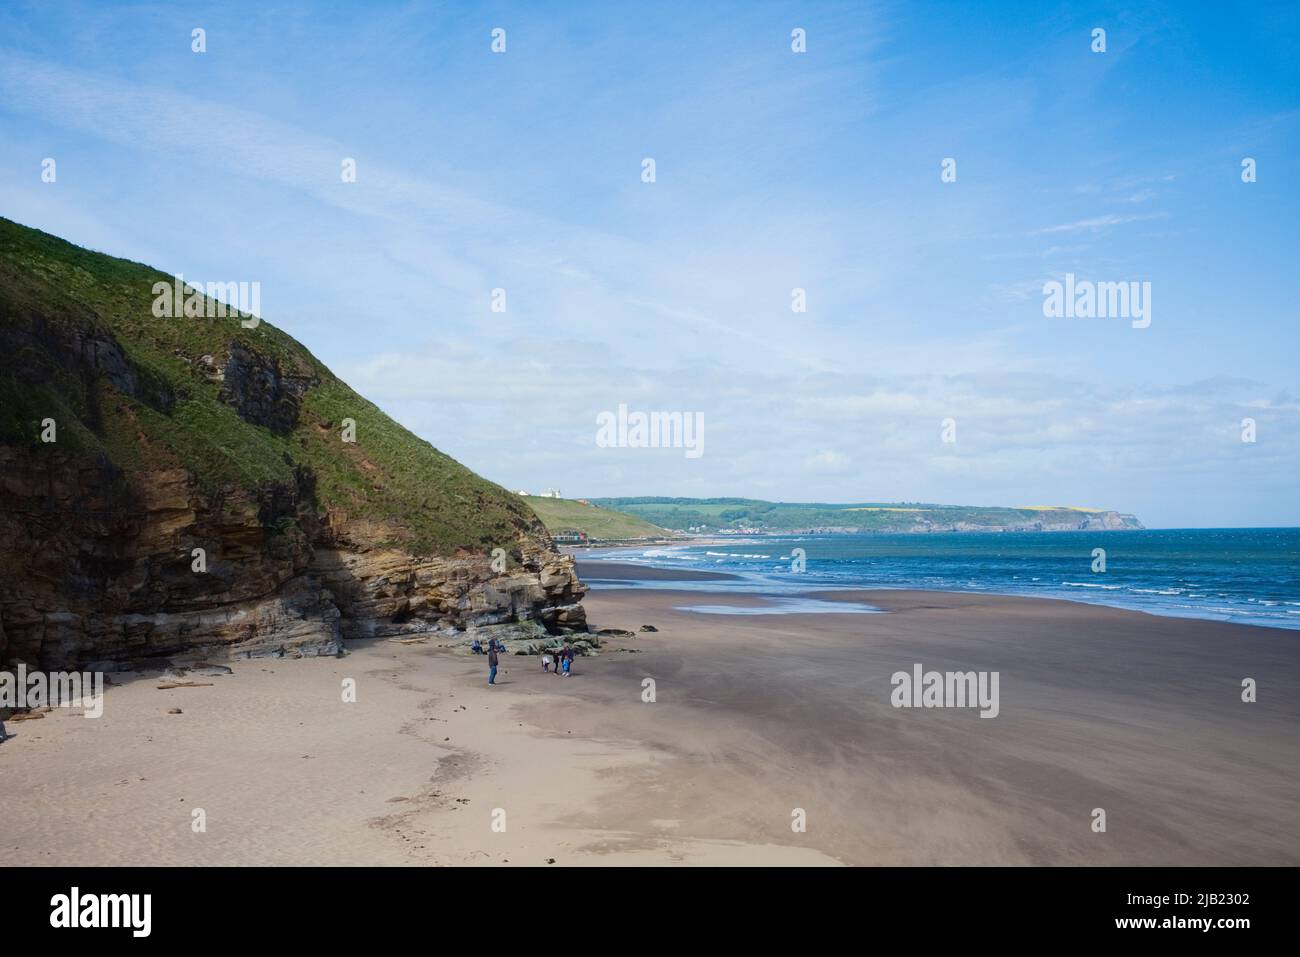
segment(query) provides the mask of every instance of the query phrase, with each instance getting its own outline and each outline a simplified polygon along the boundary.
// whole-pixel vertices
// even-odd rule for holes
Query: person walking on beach
[[[488,657],[489,673],[488,685],[494,685],[498,667],[498,653],[495,641],[489,643]]]
[[[568,677],[571,673],[571,667],[575,652],[572,646],[566,643],[561,654],[563,665],[563,676]]]

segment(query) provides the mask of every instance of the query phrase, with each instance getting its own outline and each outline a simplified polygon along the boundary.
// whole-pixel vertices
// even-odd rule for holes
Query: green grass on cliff
[[[201,489],[214,496],[241,490],[253,496],[273,485],[292,486],[297,466],[308,466],[315,478],[316,506],[376,525],[381,543],[401,546],[417,554],[445,555],[503,547],[513,552],[521,536],[544,540],[540,521],[519,497],[480,477],[398,424],[336,377],[301,344],[266,321],[247,329],[235,318],[156,318],[152,313],[154,282],[170,282],[172,276],[146,266],[81,248],[0,217],[0,342],[15,346],[0,353],[0,444],[23,446],[33,455],[70,452],[105,457],[128,475],[161,468],[186,468]],[[285,374],[317,380],[303,397],[295,429],[279,435],[244,418],[219,395],[222,385],[200,358],[211,355],[219,366],[236,342]],[[78,358],[94,340],[118,343],[139,386],[130,395],[103,376],[87,376]],[[48,416],[58,422],[57,445],[39,443],[40,421]],[[342,423],[347,417],[356,421],[356,443],[342,442]]]
[[[585,532],[590,539],[606,541],[621,541],[646,538],[663,538],[670,534],[663,529],[634,516],[610,509],[587,505],[575,500],[550,498],[527,495],[524,499],[542,520],[552,535],[575,530]]]

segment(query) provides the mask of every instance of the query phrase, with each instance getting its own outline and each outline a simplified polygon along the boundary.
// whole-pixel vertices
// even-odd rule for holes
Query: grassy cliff
[[[669,532],[640,518],[612,509],[593,506],[574,500],[532,496],[527,496],[523,498],[540,517],[552,535],[575,531],[584,532],[590,540],[609,541],[624,541],[638,539],[657,539],[669,536]]]
[[[318,509],[377,530],[378,537],[417,554],[448,555],[530,539],[546,546],[548,537],[530,507],[517,496],[481,478],[405,429],[338,379],[302,345],[265,321],[247,329],[237,318],[158,318],[152,313],[154,282],[172,282],[172,276],[146,266],[84,249],[0,217],[0,445],[25,448],[31,456],[69,454],[108,463],[125,477],[167,468],[183,468],[209,494],[220,497],[237,488],[254,496],[305,482]],[[57,426],[57,443],[40,442],[41,421],[52,418]],[[344,419],[355,420],[355,443],[341,440]]]

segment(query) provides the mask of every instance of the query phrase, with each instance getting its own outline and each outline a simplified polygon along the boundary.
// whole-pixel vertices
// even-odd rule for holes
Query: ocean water
[[[721,543],[621,549],[581,556],[585,560],[607,560],[732,573],[739,581],[635,583],[635,587],[673,588],[708,593],[767,593],[791,595],[808,590],[889,588],[951,590],[1061,598],[1168,615],[1300,629],[1300,528],[1278,529],[1210,529],[1032,533],[942,533],[918,535],[845,535],[738,538]],[[1093,573],[1093,549],[1105,549],[1106,571]],[[794,572],[795,548],[804,551],[805,571]],[[726,610],[701,601],[700,610]]]

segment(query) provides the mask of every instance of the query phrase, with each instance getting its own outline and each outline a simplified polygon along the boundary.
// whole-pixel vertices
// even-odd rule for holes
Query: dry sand
[[[888,614],[706,615],[675,610],[702,601],[700,593],[628,588],[594,592],[586,601],[594,627],[661,630],[609,641],[599,657],[578,659],[572,679],[542,674],[538,658],[504,657],[497,687],[486,687],[486,662],[426,644],[365,643],[343,659],[235,662],[231,676],[200,678],[212,686],[157,690],[158,676],[123,678],[107,691],[103,717],[88,721],[69,708],[8,727],[14,738],[0,746],[0,844],[13,864],[690,864],[1300,864],[1300,669],[1293,632],[1165,618],[1058,601],[915,592],[838,593],[824,598],[871,602]],[[889,676],[918,662],[930,670],[999,670],[1001,714],[990,721],[973,710],[893,709]],[[760,607],[762,598],[710,595],[706,603]],[[1259,702],[1241,702],[1241,678],[1257,678]],[[1092,833],[1092,811],[1106,809],[1107,832]],[[357,680],[357,702],[342,702],[344,678]],[[657,701],[642,702],[644,678],[654,678]],[[795,808],[806,812],[806,833],[790,828]],[[206,813],[206,832],[192,830],[193,811]]]

